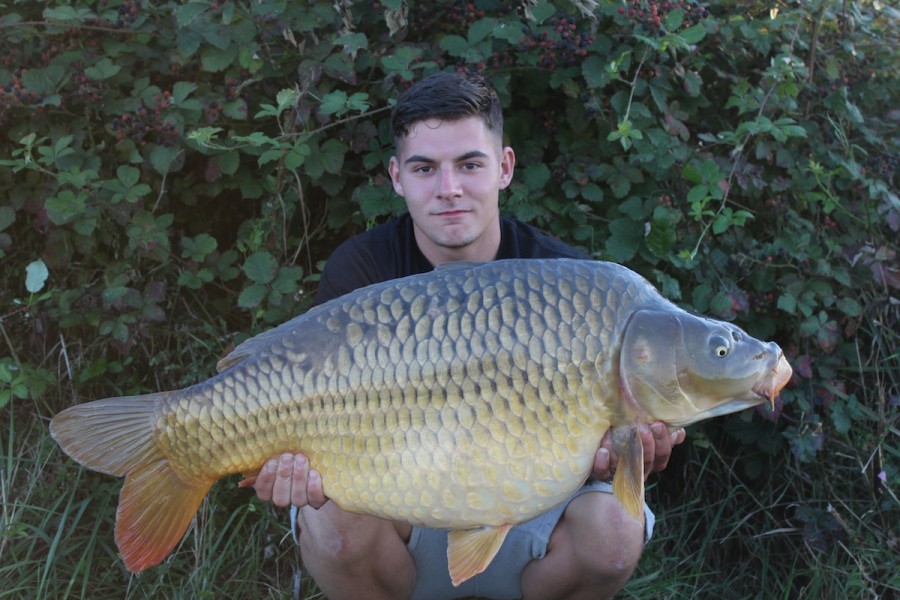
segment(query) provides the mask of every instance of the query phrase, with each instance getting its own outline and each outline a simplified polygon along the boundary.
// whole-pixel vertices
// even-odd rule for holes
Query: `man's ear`
[[[390,177],[395,191],[399,196],[404,197],[403,189],[400,180],[400,167],[399,162],[396,156],[391,156],[388,167]]]
[[[500,172],[499,189],[504,189],[508,187],[512,180],[515,166],[515,154],[512,148],[507,146],[501,150],[500,165]]]

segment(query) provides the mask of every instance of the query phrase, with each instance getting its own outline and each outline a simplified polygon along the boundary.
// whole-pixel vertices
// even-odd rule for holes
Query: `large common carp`
[[[457,585],[487,567],[512,525],[530,519],[567,499],[588,477],[601,439],[610,426],[619,460],[613,483],[615,495],[630,514],[642,519],[643,459],[636,424],[661,420],[675,427],[773,401],[792,373],[778,345],[757,341],[734,325],[690,314],[669,303],[644,278],[617,264],[565,259],[530,259],[450,266],[426,274],[379,283],[337,298],[243,343],[219,363],[217,376],[182,390],[101,400],[71,407],[52,418],[51,433],[66,453],[91,469],[126,478],[117,512],[116,541],[128,569],[136,573],[162,561],[182,536],[214,481],[232,473],[256,473],[268,458],[283,452],[303,452],[321,473],[326,494],[345,510],[451,531],[448,554],[452,581]]]

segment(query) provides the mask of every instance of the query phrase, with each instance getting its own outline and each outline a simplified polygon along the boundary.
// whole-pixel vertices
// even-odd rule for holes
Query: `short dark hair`
[[[391,123],[395,144],[408,135],[413,125],[418,122],[429,119],[438,119],[454,121],[473,116],[481,117],[487,128],[502,138],[503,126],[502,108],[496,91],[487,79],[475,73],[455,73],[443,72],[428,77],[420,81],[401,94],[391,112]]]

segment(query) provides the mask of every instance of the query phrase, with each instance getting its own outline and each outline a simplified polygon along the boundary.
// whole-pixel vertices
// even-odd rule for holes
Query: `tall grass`
[[[0,598],[128,598],[301,598],[299,556],[288,536],[284,517],[256,500],[250,491],[236,489],[235,480],[220,482],[204,502],[188,534],[164,564],[135,577],[124,569],[114,543],[114,520],[120,481],[85,470],[56,450],[43,419],[31,418],[26,410],[12,410],[8,427],[0,428],[0,443],[2,447],[0,485],[2,526],[0,538]]]

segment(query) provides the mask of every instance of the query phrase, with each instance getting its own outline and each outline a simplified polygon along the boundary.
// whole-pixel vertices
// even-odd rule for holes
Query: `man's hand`
[[[258,497],[264,501],[272,501],[276,506],[285,507],[292,505],[299,507],[308,505],[318,510],[328,500],[323,491],[321,475],[315,470],[310,468],[306,455],[285,453],[266,462],[255,479],[254,487]]]
[[[644,466],[644,473],[645,479],[653,472],[662,471],[667,466],[673,447],[683,442],[686,436],[685,430],[680,428],[670,432],[666,424],[658,421],[650,425],[644,424],[639,425],[638,432],[643,446]],[[612,446],[612,432],[608,430],[601,441],[601,445],[595,456],[593,468],[594,477],[600,480],[607,480],[613,477],[618,458]]]

